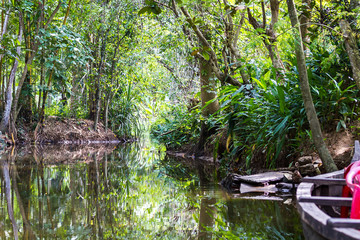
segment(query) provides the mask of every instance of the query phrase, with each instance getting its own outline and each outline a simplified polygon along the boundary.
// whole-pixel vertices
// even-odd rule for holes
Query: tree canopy
[[[336,168],[329,153],[321,154],[326,148],[322,131],[341,130],[356,126],[360,80],[359,25],[359,2],[354,0],[339,1],[335,0],[216,0],[147,0],[143,1],[117,0],[96,1],[92,0],[37,0],[3,0],[1,11],[0,88],[1,130],[15,137],[21,135],[24,129],[31,129],[35,134],[40,131],[44,118],[51,115],[64,117],[93,119],[95,131],[98,123],[102,122],[119,136],[138,135],[146,124],[153,136],[169,148],[182,146],[186,143],[197,143],[197,153],[202,154],[210,149],[215,158],[221,158],[227,163],[239,162],[247,170],[255,159],[264,159],[263,166],[270,167],[290,165],[294,157],[301,155],[301,145],[311,139],[318,151],[328,172]]]

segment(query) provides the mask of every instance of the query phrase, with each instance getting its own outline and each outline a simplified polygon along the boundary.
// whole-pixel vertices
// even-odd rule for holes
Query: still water
[[[19,149],[0,154],[1,181],[0,190],[0,239],[211,239],[303,239],[301,224],[295,208],[292,204],[285,204],[281,201],[271,201],[235,198],[221,189],[216,180],[215,167],[209,165],[197,164],[193,161],[186,161],[169,158],[159,149],[146,147],[140,143],[134,145],[111,147],[55,147]]]

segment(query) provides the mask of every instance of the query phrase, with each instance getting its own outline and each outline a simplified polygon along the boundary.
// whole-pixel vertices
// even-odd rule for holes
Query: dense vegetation
[[[324,143],[320,126],[329,130],[340,130],[351,127],[358,118],[358,90],[360,86],[359,19],[359,2],[352,0],[295,0],[296,13],[292,0],[224,0],[220,1],[154,0],[137,1],[123,0],[98,1],[88,0],[53,0],[45,1],[21,0],[7,1],[3,0],[1,9],[0,96],[1,121],[0,130],[16,136],[25,126],[32,131],[38,131],[46,116],[57,115],[63,117],[94,119],[94,130],[100,121],[119,135],[139,134],[142,125],[150,126],[153,137],[170,148],[182,147],[186,142],[196,144],[196,154],[202,154],[210,149],[215,156],[227,161],[240,162],[248,166],[256,158],[264,159],[263,166],[272,167],[289,164],[289,159],[299,153],[299,147],[311,138],[328,171],[336,169]]]

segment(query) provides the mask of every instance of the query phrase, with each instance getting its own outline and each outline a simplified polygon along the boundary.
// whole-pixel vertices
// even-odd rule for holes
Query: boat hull
[[[336,216],[337,212],[334,207],[328,206],[321,206],[315,203],[303,201],[301,200],[307,198],[309,199],[318,196],[328,196],[341,197],[342,185],[320,185],[309,182],[302,182],[297,189],[297,208],[300,214],[303,225],[304,233],[305,238],[309,240],[318,239],[345,240],[351,240],[356,239],[360,240],[360,231],[353,228],[338,228],[330,226],[329,227],[328,220]],[[320,175],[311,179],[321,178],[338,179],[343,178],[344,171],[340,170],[332,173]],[[340,204],[334,203],[338,209]]]

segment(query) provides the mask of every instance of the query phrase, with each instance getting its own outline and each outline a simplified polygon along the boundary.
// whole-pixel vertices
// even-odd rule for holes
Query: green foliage
[[[199,136],[200,130],[200,118],[199,107],[195,107],[194,109],[189,109],[183,105],[177,105],[172,108],[165,116],[161,116],[161,118],[151,126],[151,136],[159,142],[165,144],[166,147],[171,148],[181,147],[182,145],[192,143],[194,144],[196,140]]]
[[[140,133],[140,121],[137,104],[136,106],[135,101],[132,91],[133,86],[130,81],[127,85],[123,86],[123,89],[118,93],[120,94],[115,94],[114,100],[112,101],[116,104],[111,108],[110,115],[111,122],[114,132],[119,136],[123,136],[127,137],[134,136],[138,136]]]
[[[246,27],[239,28],[240,37],[237,43],[244,57],[236,60],[245,63],[245,67],[241,69],[247,71],[251,78],[251,84],[238,87],[223,85],[218,92],[221,108],[219,113],[206,120],[211,124],[222,129],[227,129],[226,133],[228,153],[231,159],[242,159],[249,166],[253,159],[264,159],[263,166],[270,167],[277,167],[280,159],[289,161],[300,152],[299,147],[311,136],[298,81],[298,75],[293,47],[293,41],[289,31],[290,25],[287,17],[280,19],[273,28],[280,34],[275,34],[277,38],[273,44],[279,48],[279,57],[283,61],[286,73],[283,77],[279,78],[265,49],[258,46],[263,44],[263,39],[270,40],[264,27],[251,31],[245,28],[251,25],[247,22],[243,23]],[[340,130],[348,127],[352,120],[356,119],[358,109],[356,98],[358,91],[351,80],[352,74],[347,55],[341,39],[335,34],[337,30],[331,30],[335,22],[343,16],[350,17],[354,15],[346,13],[347,10],[335,3],[326,2],[322,7],[313,1],[314,19],[322,18],[318,22],[327,22],[331,27],[325,28],[318,24],[311,25],[309,35],[312,44],[307,44],[307,54],[308,72],[314,103],[321,123],[328,130]],[[229,68],[233,77],[241,81],[240,68],[235,68],[237,62],[231,62],[228,66],[224,66],[223,58],[232,58],[223,44],[226,26],[219,20],[219,12],[226,12],[225,16],[229,14],[234,22],[240,22],[238,11],[244,8],[248,1],[231,1],[224,6],[220,4],[213,4],[209,2],[196,3],[184,2],[179,4],[189,11],[193,22],[211,41],[211,45],[216,53],[223,70]],[[177,111],[175,107],[166,114],[157,117],[161,118],[152,126],[152,136],[169,147],[178,147],[194,138],[193,116],[183,109]],[[210,59],[207,47],[192,43],[192,47],[188,49],[188,55],[195,56],[199,54],[206,60]],[[150,12],[150,7],[162,7],[149,0],[139,14]],[[263,10],[255,3],[250,6],[254,15],[261,15]],[[300,5],[298,10],[309,17],[309,9]],[[282,13],[287,16],[285,2],[280,7]],[[163,12],[156,17],[163,19],[170,19]],[[214,141],[215,149],[221,145],[219,138]],[[335,15],[334,9],[344,12]],[[185,23],[185,26],[191,29],[191,24]],[[270,21],[269,16],[265,15],[266,20]],[[201,6],[201,8],[191,8],[195,6]],[[262,19],[257,19],[260,24]],[[199,37],[194,33],[193,37]]]
[[[310,46],[312,57],[308,60],[309,72],[309,80],[312,87],[312,92],[314,99],[314,104],[318,112],[319,117],[325,125],[331,125],[336,124],[337,132],[341,128],[345,128],[351,121],[357,119],[358,106],[356,98],[359,92],[354,82],[350,81],[351,77],[351,72],[349,64],[346,60],[348,60],[344,47],[335,45],[338,42],[329,42],[327,43],[315,41]]]
[[[285,146],[287,147],[287,151],[294,153],[294,149],[299,145],[302,134],[302,128],[305,121],[305,115],[299,114],[304,111],[301,102],[300,89],[290,87],[294,82],[287,81],[287,85],[279,85],[275,84],[271,81],[267,82],[267,87],[263,79],[257,80],[260,84],[259,87],[243,86],[238,89],[234,87],[224,87],[221,92],[220,102],[223,113],[217,120],[222,126],[227,126],[228,134],[232,136],[233,143],[230,152],[233,156],[241,154],[249,165],[252,157],[259,151],[264,152],[265,162],[267,167],[275,167],[277,159]],[[294,135],[295,131],[298,134]]]
[[[253,79],[256,83],[255,87],[249,85],[238,88],[230,86],[223,87],[220,93],[221,114],[217,122],[228,129],[228,135],[232,136],[232,146],[229,154],[234,157],[241,155],[249,167],[253,157],[259,157],[259,153],[264,156],[266,167],[275,167],[280,155],[288,157],[299,152],[299,147],[308,137],[308,125],[297,78],[297,71],[294,67],[287,75],[286,83],[280,84],[270,77],[270,71],[260,74],[260,79]],[[341,56],[335,52],[335,60],[327,59],[323,56],[319,56],[319,52],[327,50],[316,45],[317,51],[313,51],[309,63],[309,72],[314,104],[319,114],[320,121],[327,126],[336,123],[336,131],[346,127],[356,116],[357,102],[354,97],[359,93],[355,85],[348,85],[346,78],[349,74],[349,67],[340,64]],[[320,59],[324,60],[324,64],[318,65]],[[325,49],[330,49],[328,44]],[[326,57],[331,58],[330,53]]]
[[[118,135],[138,135],[143,125],[149,124],[153,138],[171,148],[178,147],[188,143],[196,143],[200,132],[200,119],[221,129],[226,129],[227,149],[229,158],[243,160],[249,164],[256,157],[264,159],[264,166],[271,167],[277,166],[277,161],[296,154],[301,143],[310,135],[297,78],[297,72],[289,21],[285,1],[280,1],[279,20],[272,26],[270,4],[264,4],[264,15],[260,1],[194,1],[182,0],[163,2],[148,0],[140,3],[132,1],[72,1],[65,26],[63,22],[70,1],[63,1],[58,12],[46,28],[42,28],[57,5],[58,1],[47,1],[43,7],[39,1],[27,0],[4,4],[2,11],[10,11],[9,27],[2,39],[0,52],[3,56],[0,83],[4,90],[15,58],[21,61],[18,69],[22,69],[31,47],[39,40],[39,48],[30,69],[28,81],[24,85],[21,96],[32,100],[32,110],[35,116],[39,114],[43,93],[48,92],[50,97],[46,101],[46,114],[67,117],[94,117],[94,110],[100,102],[100,120],[106,121]],[[359,109],[357,98],[359,94],[353,81],[350,63],[337,25],[340,18],[348,19],[357,38],[359,31],[359,8],[353,9],[342,1],[326,1],[320,6],[318,1],[312,1],[312,10],[301,4],[297,4],[299,13],[312,17],[308,35],[309,41],[306,52],[309,79],[314,103],[322,125],[328,130],[341,130],[350,126],[352,121],[358,118],[357,113]],[[241,70],[249,76],[250,84],[239,87],[230,86],[217,74],[216,92],[221,106],[220,112],[206,119],[201,115],[199,107],[188,110],[185,102],[199,92],[200,85],[198,81],[200,75],[197,57],[216,63],[221,74],[230,76],[236,81],[243,83]],[[274,48],[274,53],[283,62],[285,75],[280,77],[274,66],[268,50],[264,43],[270,43]],[[18,16],[19,10],[24,14],[25,30],[22,43],[17,40],[19,20]],[[232,44],[241,56],[236,56],[227,44],[230,26],[236,26],[233,30],[236,40]],[[255,28],[250,24],[246,6],[260,26]],[[208,41],[206,45],[195,30],[195,26]],[[17,88],[22,73],[18,71],[15,79]],[[22,46],[20,57],[15,52],[16,46]],[[220,139],[215,139],[216,148],[221,145]],[[189,12],[190,19],[185,17],[183,9]],[[109,109],[109,118],[105,120],[105,111]],[[6,98],[2,95],[0,103],[4,103]],[[270,26],[274,36],[269,35]],[[45,20],[40,22],[43,14]]]

